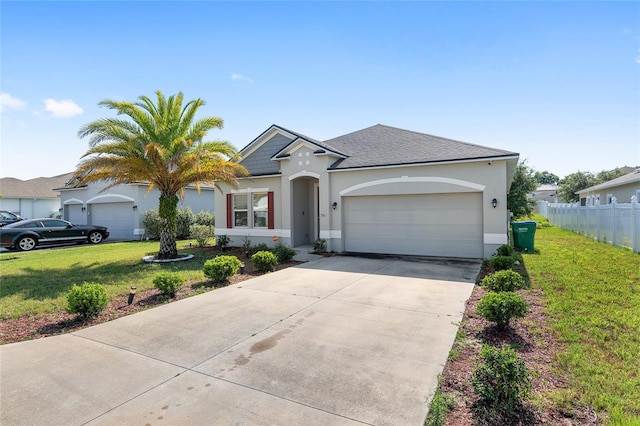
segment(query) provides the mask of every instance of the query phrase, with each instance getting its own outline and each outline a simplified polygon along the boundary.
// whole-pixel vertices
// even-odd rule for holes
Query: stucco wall
[[[0,201],[0,209],[10,211],[19,215],[27,219],[48,217],[59,214],[59,210],[61,206],[60,199],[56,198],[2,198]]]
[[[158,208],[160,192],[154,189],[147,193],[147,185],[138,184],[120,185],[111,188],[101,193],[106,184],[95,182],[81,188],[66,189],[61,191],[61,203],[67,216],[73,216],[75,223],[91,223],[89,216],[92,210],[87,205],[105,203],[125,203],[136,206],[136,210],[132,209],[133,227],[130,235],[132,240],[136,239],[139,234],[145,229],[143,223],[145,214],[149,209]],[[201,189],[199,194],[195,188],[186,188],[184,199],[179,201],[178,208],[190,207],[195,214],[201,211],[215,211],[215,192],[213,188]],[[78,210],[77,206],[87,208],[83,211]],[[108,227],[109,223],[101,224]]]
[[[305,185],[316,182],[319,186],[319,198],[318,209],[320,237],[326,239],[330,250],[343,251],[342,229],[343,213],[341,207],[344,197],[351,196],[394,194],[419,194],[461,192],[482,192],[484,256],[489,257],[498,246],[508,241],[508,213],[506,207],[507,179],[507,160],[481,161],[432,165],[389,167],[373,169],[357,169],[342,171],[328,171],[329,166],[338,159],[334,156],[313,154],[317,147],[301,142],[289,147],[289,157],[279,161],[281,174],[276,176],[241,179],[237,191],[251,191],[252,187],[275,192],[275,230],[243,228],[226,229],[226,195],[232,189],[223,186],[223,192],[216,197],[216,209],[219,213],[216,219],[217,234],[226,234],[231,237],[232,245],[241,245],[245,237],[250,238],[253,245],[262,242],[271,244],[272,236],[278,236],[280,242],[292,245],[292,234],[297,233],[292,220],[297,205],[291,205],[294,183],[304,180]],[[301,202],[309,209],[310,203],[306,196]],[[496,208],[491,205],[494,198],[499,202]],[[310,194],[313,186],[308,186]],[[331,207],[335,201],[336,208]]]

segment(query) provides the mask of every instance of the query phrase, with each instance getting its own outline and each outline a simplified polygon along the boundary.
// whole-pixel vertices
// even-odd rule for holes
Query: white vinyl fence
[[[577,203],[550,203],[543,201],[538,203],[540,214],[546,217],[553,225],[582,234],[600,241],[618,246],[630,248],[635,252],[640,252],[640,204],[634,195],[629,203],[617,203],[615,197],[610,204],[581,206]]]

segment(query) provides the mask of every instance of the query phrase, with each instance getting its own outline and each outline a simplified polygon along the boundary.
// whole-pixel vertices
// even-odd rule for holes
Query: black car
[[[59,219],[42,218],[38,219],[23,220],[3,226],[0,230],[0,247],[13,248],[23,251],[28,251],[33,249],[39,245],[44,245],[75,242],[85,242],[97,244],[108,238],[109,234],[106,227],[89,225],[74,225],[67,221]]]
[[[23,220],[24,220],[22,217],[9,211],[5,210],[0,210],[0,227],[5,225]]]

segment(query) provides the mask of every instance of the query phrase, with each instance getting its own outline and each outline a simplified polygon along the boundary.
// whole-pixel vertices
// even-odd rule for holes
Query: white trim
[[[320,233],[320,238],[323,239],[342,239],[341,230],[321,230]]]
[[[289,176],[288,180],[291,181],[300,177],[312,177],[318,179],[320,178],[320,174],[315,173],[306,171],[307,170],[302,171],[294,174],[290,176]]]
[[[508,238],[507,234],[506,234],[484,233],[484,244],[507,244],[508,242]]]
[[[485,190],[485,185],[475,183],[452,178],[440,177],[413,177],[403,176],[399,178],[392,178],[376,180],[355,185],[347,188],[339,192],[342,197],[354,191],[365,188],[375,186],[394,183],[445,183],[472,189],[481,192]]]
[[[254,237],[271,237],[276,236],[284,238],[291,238],[291,231],[288,229],[276,229],[254,228],[249,228],[245,227],[239,228],[222,228],[216,227],[216,235],[241,236]]]
[[[347,158],[345,155],[332,150],[319,144],[299,137],[286,146],[271,157],[271,161],[277,161],[281,160],[288,159],[292,152],[298,149],[303,146],[314,151],[320,150],[324,151],[322,155],[330,154],[336,157],[341,158]],[[299,157],[302,157],[301,153],[299,153]],[[283,154],[287,155],[286,158]]]
[[[251,180],[263,178],[276,178],[281,177],[281,173],[279,171],[278,173],[266,175],[259,175],[255,176],[251,175],[251,176],[240,177],[236,178],[240,181]]]
[[[442,165],[466,163],[479,162],[484,162],[501,160],[518,159],[520,155],[513,155],[511,156],[473,159],[430,162],[426,162],[411,164],[397,164],[393,165],[371,166],[354,167],[341,169],[328,169],[329,173],[338,172],[351,172],[359,170],[370,170],[394,168],[416,167],[420,167],[436,165]]]
[[[243,159],[250,155],[261,146],[268,140],[275,136],[276,134],[280,134],[285,137],[291,139],[292,143],[298,136],[294,134],[288,132],[282,129],[276,125],[272,125],[272,126],[255,139],[241,150],[239,153],[240,158]]]
[[[87,200],[86,204],[95,203],[113,203],[126,201],[129,202],[133,202],[136,200],[130,197],[118,194],[107,194],[103,195],[99,195]]]
[[[84,202],[81,200],[74,198],[70,198],[72,199],[67,200],[62,204],[65,205],[75,205],[79,204],[84,205]]]
[[[271,190],[268,188],[244,188],[246,189],[231,190],[230,193],[233,194],[237,194],[259,192],[268,192]]]

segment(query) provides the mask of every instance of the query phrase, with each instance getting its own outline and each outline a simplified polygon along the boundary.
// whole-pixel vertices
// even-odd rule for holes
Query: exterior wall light
[[[498,202],[496,198],[495,197],[491,202],[491,203],[494,209],[495,207],[496,209]]]
[[[337,202],[333,202],[332,206],[333,210],[337,210],[336,209],[338,205],[338,204]]]
[[[82,212],[85,212],[86,211],[86,207],[84,205],[81,209]]]
[[[134,210],[132,211],[137,211],[138,207],[137,205],[133,205],[132,209]]]

